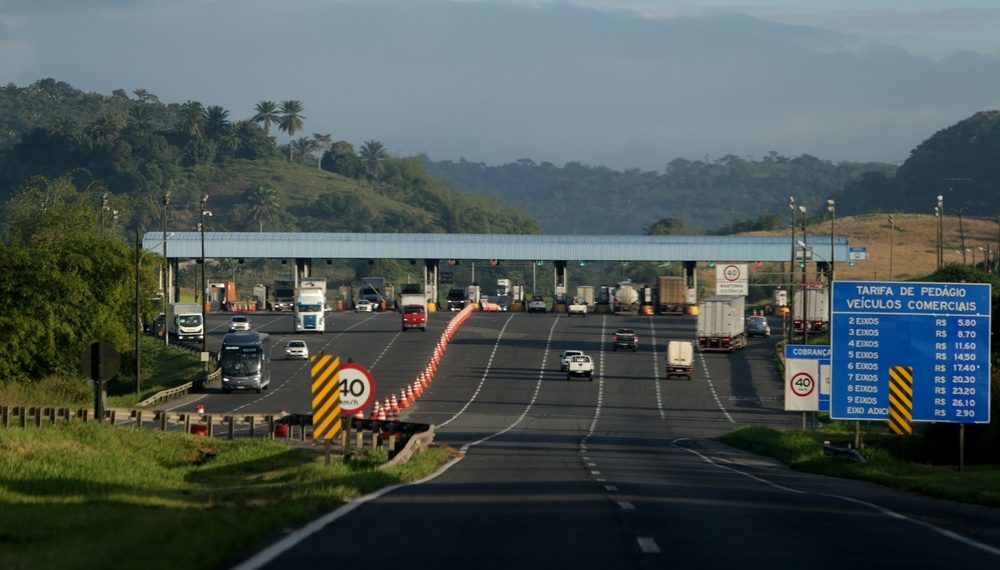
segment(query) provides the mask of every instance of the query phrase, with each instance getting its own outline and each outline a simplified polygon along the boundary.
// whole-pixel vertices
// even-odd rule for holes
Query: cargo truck
[[[377,311],[385,308],[388,303],[386,288],[386,279],[383,277],[364,277],[362,280],[362,286],[360,292],[360,298],[369,301],[375,305]]]
[[[272,309],[278,311],[292,311],[294,307],[296,280],[275,280],[273,289],[274,297],[272,305]]]
[[[687,289],[684,277],[674,276],[658,276],[658,314],[673,314],[682,315],[686,313],[687,303]]]
[[[426,331],[428,315],[428,305],[426,297],[422,292],[418,294],[404,294],[400,296],[399,304],[401,316],[401,330],[404,332],[410,329],[414,329],[418,328],[422,331]]]
[[[198,303],[172,303],[167,306],[166,324],[169,335],[179,340],[204,340],[204,322],[202,308]]]
[[[745,347],[746,343],[744,309],[745,311],[745,297],[736,295],[716,295],[703,299],[699,306],[697,325],[697,337],[700,350],[705,351],[731,351]]]
[[[450,288],[446,298],[446,306],[449,311],[460,311],[466,306],[466,291],[462,288]]]
[[[621,281],[616,288],[612,296],[612,308],[614,313],[637,313],[639,309],[639,291],[631,281]]]
[[[594,286],[578,286],[577,289],[576,298],[582,300],[589,308],[593,308],[595,305]]]
[[[796,290],[794,294],[793,320],[794,330],[799,331],[806,330],[812,332],[823,332],[827,330],[829,321],[829,310],[828,289],[824,288],[805,288],[805,296],[803,300],[803,289]],[[803,307],[806,309],[803,318]]]
[[[296,333],[307,332],[325,332],[326,292],[326,279],[307,278],[301,280],[299,288],[295,290],[294,315],[294,329]]]

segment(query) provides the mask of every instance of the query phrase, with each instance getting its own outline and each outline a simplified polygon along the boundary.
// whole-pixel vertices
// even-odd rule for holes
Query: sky
[[[317,132],[359,146],[368,140],[379,140],[396,156],[428,155],[432,160],[466,160],[496,165],[521,159],[660,171],[673,159],[714,160],[730,154],[756,160],[773,151],[788,156],[807,154],[826,160],[903,162],[921,141],[977,112],[1000,108],[1000,4],[993,0],[757,0],[748,4],[710,0],[232,0],[0,0],[0,83],[22,86],[49,77],[98,94],[145,89],[165,103],[197,102],[225,107],[233,120],[250,118],[258,101],[297,99],[304,105],[305,137]]]

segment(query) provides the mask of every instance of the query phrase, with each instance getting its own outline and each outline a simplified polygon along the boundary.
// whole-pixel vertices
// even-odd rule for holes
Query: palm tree
[[[220,106],[214,105],[206,108],[204,112],[204,127],[205,135],[211,139],[218,139],[225,133],[229,125],[228,115],[228,111]]]
[[[304,117],[300,115],[304,109],[300,101],[296,100],[287,100],[282,103],[281,110],[281,116],[278,125],[279,129],[288,134],[290,141],[295,132],[302,130]],[[292,149],[290,146],[289,153],[289,161],[292,157]]]
[[[258,103],[255,107],[256,113],[252,119],[255,122],[261,124],[264,128],[265,134],[269,136],[269,129],[272,123],[278,122],[280,118],[277,105],[274,101],[265,100]]]
[[[189,100],[181,105],[178,116],[177,130],[185,133],[192,137],[197,138],[202,133],[202,123],[204,116],[204,108],[200,102]]]
[[[279,197],[277,189],[270,186],[261,184],[249,189],[246,197],[248,205],[250,217],[258,222],[259,226],[259,231],[263,233],[263,223],[265,219],[271,220],[279,208]]]
[[[125,121],[121,114],[111,112],[105,112],[96,119],[89,127],[89,132],[95,144],[106,144],[115,139],[121,132],[124,127]]]
[[[315,140],[305,137],[300,137],[290,143],[290,148],[302,156],[302,158],[314,152],[318,148]]]
[[[314,151],[315,150],[319,151],[317,158],[317,168],[321,169],[321,160],[324,153],[330,149],[332,141],[332,136],[328,134],[322,134],[314,133],[313,138],[315,145]]]
[[[151,127],[152,121],[152,112],[150,107],[144,103],[134,103],[128,110],[130,122],[138,131],[147,131]]]
[[[380,141],[370,140],[364,143],[359,152],[361,159],[365,166],[365,170],[367,175],[372,178],[378,180],[384,172],[384,162],[388,155],[384,146]]]
[[[230,156],[235,156],[237,151],[241,148],[244,134],[249,123],[248,121],[238,121],[234,123],[227,123],[225,130],[220,138],[223,147],[230,152]]]

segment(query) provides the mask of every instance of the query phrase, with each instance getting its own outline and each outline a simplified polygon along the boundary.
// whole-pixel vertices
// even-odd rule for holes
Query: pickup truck
[[[620,328],[614,333],[613,342],[613,351],[620,350],[618,349],[637,351],[638,337],[634,330],[627,328]]]
[[[585,317],[586,317],[588,307],[586,303],[579,299],[574,299],[567,307],[567,316],[579,315]]]
[[[591,357],[583,354],[570,356],[567,363],[566,380],[569,381],[575,377],[586,377],[589,381],[593,381],[593,375],[594,365]]]

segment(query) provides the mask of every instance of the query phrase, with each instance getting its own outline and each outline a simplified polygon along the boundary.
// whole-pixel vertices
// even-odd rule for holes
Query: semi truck
[[[732,351],[746,346],[745,324],[745,297],[738,295],[715,295],[703,299],[699,306],[697,325],[697,335],[700,351]]]
[[[806,288],[804,297],[801,289],[795,291],[794,296],[793,324],[796,331],[806,330],[812,332],[822,332],[827,330],[829,321],[829,311],[828,288]],[[803,308],[805,308],[804,317]]]
[[[640,297],[638,288],[630,281],[621,281],[615,289],[612,296],[612,308],[614,313],[638,313]]]
[[[167,331],[169,335],[179,340],[204,340],[204,322],[202,308],[198,303],[172,303],[167,306],[167,313],[166,317]]]
[[[674,276],[658,276],[658,310],[659,314],[677,314],[681,315],[685,314],[687,307],[687,289],[684,277]]]
[[[449,311],[460,311],[466,306],[466,291],[462,288],[454,288],[449,289],[446,299],[446,306]]]
[[[299,288],[295,290],[294,313],[294,329],[296,333],[305,332],[325,332],[326,292],[326,279],[306,278],[301,280]]]
[[[272,309],[278,311],[292,311],[294,307],[295,293],[296,284],[295,280],[275,280],[273,289],[274,297],[272,305]]]
[[[404,332],[410,329],[419,329],[422,331],[426,331],[428,315],[428,305],[426,297],[422,292],[417,294],[404,294],[400,296],[399,304],[401,316],[401,330]]]
[[[577,286],[576,291],[576,298],[581,300],[590,308],[594,307],[595,303],[594,288],[593,286]]]
[[[362,280],[362,286],[359,294],[361,299],[367,300],[373,303],[378,310],[382,310],[388,303],[386,288],[386,279],[383,277],[364,277]]]

